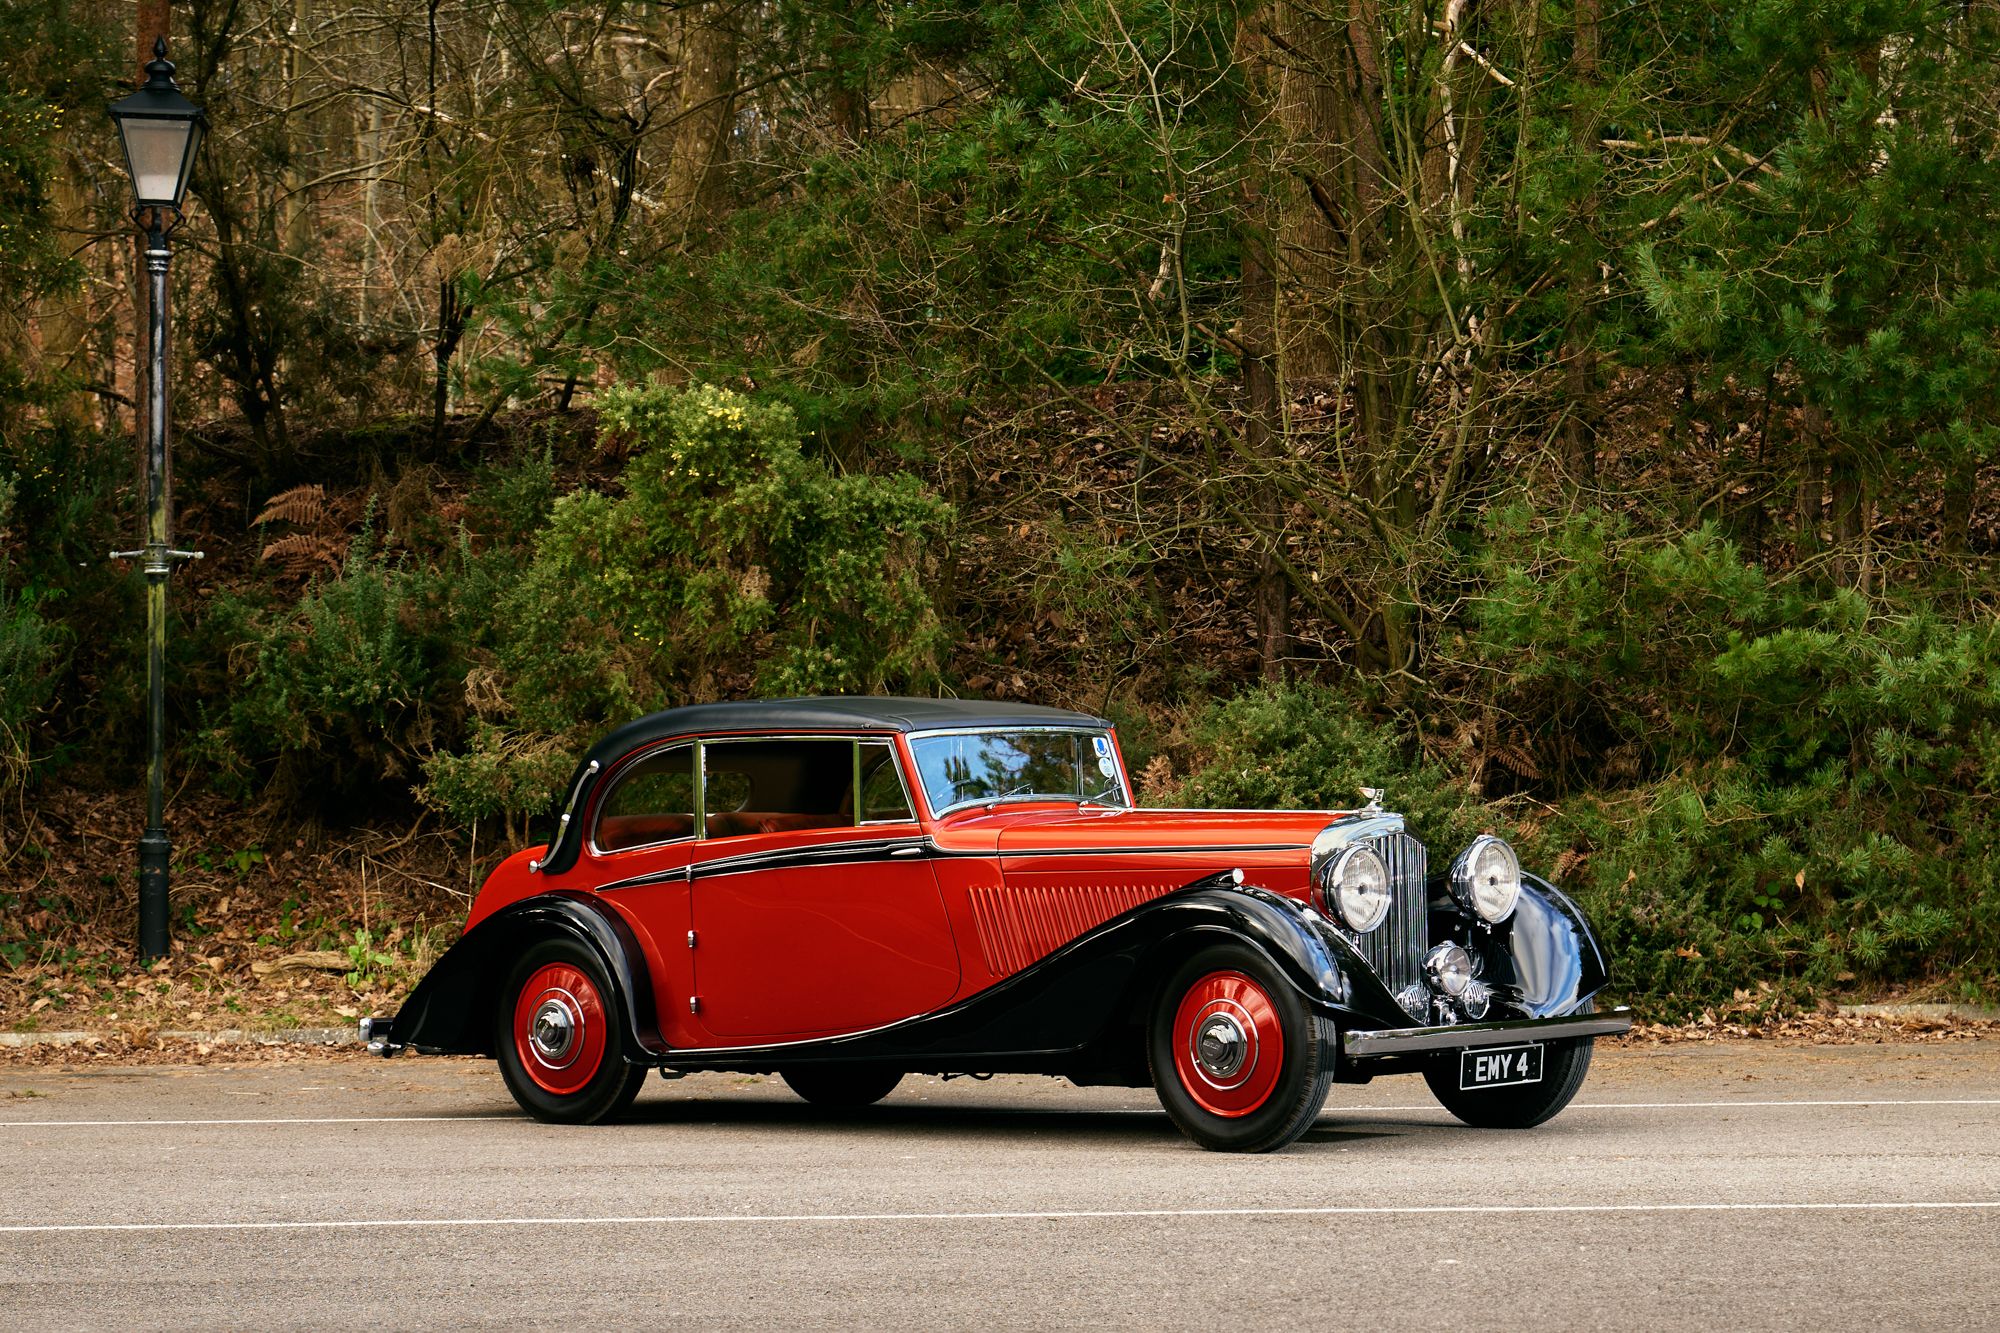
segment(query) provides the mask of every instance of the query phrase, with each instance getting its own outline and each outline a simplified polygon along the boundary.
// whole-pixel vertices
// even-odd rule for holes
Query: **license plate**
[[[1468,1090],[1536,1083],[1542,1079],[1543,1063],[1543,1045],[1536,1043],[1515,1046],[1469,1049],[1461,1052],[1460,1090]]]

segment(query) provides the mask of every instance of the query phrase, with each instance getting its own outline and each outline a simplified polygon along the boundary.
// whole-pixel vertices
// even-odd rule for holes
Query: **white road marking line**
[[[0,1121],[0,1128],[51,1127],[135,1127],[240,1126],[276,1125],[465,1122],[487,1122],[516,1123],[526,1121],[529,1117],[517,1114],[490,1115],[385,1116],[236,1118],[232,1119],[156,1119]]]
[[[1944,1106],[2000,1106],[2000,1098],[1966,1098],[1958,1099],[1751,1100],[1621,1103],[1571,1103],[1566,1110],[1683,1109],[1815,1107]],[[1330,1107],[1328,1115],[1384,1111],[1405,1112],[1431,1111],[1443,1113],[1443,1107],[1434,1103],[1385,1106],[1358,1105]]]
[[[1694,1102],[1614,1103],[1573,1103],[1569,1109],[1684,1109],[1751,1107],[1837,1107],[1910,1106],[1961,1106],[2000,1105],[2000,1098],[1961,1098],[1957,1099],[1867,1099],[1833,1100],[1728,1100]]]
[[[528,1122],[526,1115],[502,1113],[487,1115],[292,1117],[211,1119],[6,1120],[0,1120],[0,1129],[14,1128],[251,1126],[428,1123],[483,1123],[512,1124]],[[2000,1106],[2000,1098],[1966,1098],[1954,1099],[1748,1100],[1623,1103],[1573,1103],[1568,1110],[1785,1108],[1790,1107],[1871,1107]],[[1333,1106],[1323,1113],[1323,1120],[1351,1119],[1377,1113],[1446,1112],[1435,1104]],[[1156,1107],[1117,1109],[1116,1114],[1165,1114]],[[725,1112],[733,1103],[710,1103],[715,1112]],[[934,1103],[924,1109],[947,1110],[952,1108]],[[966,1114],[976,1114],[980,1108],[965,1107]],[[1057,1108],[1048,1108],[1052,1115],[1063,1113]]]
[[[1721,1202],[1622,1204],[1242,1207],[1238,1208],[721,1215],[652,1215],[573,1217],[347,1219],[215,1222],[0,1224],[0,1233],[20,1234],[128,1232],[251,1231],[346,1229],[754,1224],[761,1225],[931,1221],[938,1222],[1416,1215],[1491,1215],[1811,1211],[1927,1211],[2000,1209],[2000,1200],[1963,1201]]]

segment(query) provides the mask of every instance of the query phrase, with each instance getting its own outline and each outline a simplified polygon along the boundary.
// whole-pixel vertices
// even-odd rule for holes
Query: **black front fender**
[[[1506,924],[1505,954],[1513,970],[1511,998],[1532,1017],[1541,1018],[1573,1013],[1605,985],[1609,969],[1602,946],[1585,915],[1566,895],[1542,878],[1523,873],[1521,894],[1514,913]]]
[[[394,1019],[378,1028],[394,1044],[433,1053],[493,1055],[503,990],[516,960],[527,949],[548,938],[571,938],[591,949],[605,968],[627,1020],[627,1044],[632,1054],[656,1055],[663,1050],[645,956],[629,925],[614,911],[594,897],[570,891],[554,891],[517,902],[483,921],[452,946],[420,981]]]

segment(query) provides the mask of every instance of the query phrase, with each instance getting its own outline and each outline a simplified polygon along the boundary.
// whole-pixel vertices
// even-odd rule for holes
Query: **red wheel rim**
[[[514,1011],[513,1031],[517,1054],[526,1073],[541,1088],[555,1095],[571,1095],[586,1087],[602,1065],[609,1023],[602,998],[590,975],[570,963],[550,963],[536,970],[520,989]]]
[[[1284,1039],[1279,1016],[1266,990],[1242,972],[1230,970],[1210,973],[1197,980],[1183,996],[1174,1018],[1173,1045],[1176,1071],[1185,1091],[1204,1111],[1233,1119],[1252,1113],[1266,1102],[1277,1083],[1284,1059]]]

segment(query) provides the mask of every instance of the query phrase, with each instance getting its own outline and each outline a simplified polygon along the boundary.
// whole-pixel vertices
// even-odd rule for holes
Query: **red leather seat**
[[[664,814],[642,814],[638,815],[606,815],[598,823],[597,844],[607,851],[653,844],[692,836],[693,821],[690,815]]]
[[[845,827],[851,824],[851,819],[834,814],[788,814],[774,813],[760,816],[760,831],[773,832]]]
[[[839,815],[744,811],[734,811],[707,815],[707,836],[711,838],[812,829],[847,827],[851,821]]]

